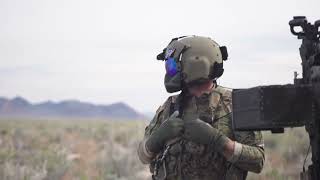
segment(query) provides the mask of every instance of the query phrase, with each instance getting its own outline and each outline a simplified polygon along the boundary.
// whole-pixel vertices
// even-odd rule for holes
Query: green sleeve
[[[146,146],[145,144],[147,139],[149,138],[153,131],[157,129],[159,126],[159,116],[162,112],[163,110],[164,109],[160,106],[156,112],[156,113],[153,118],[150,122],[149,125],[146,126],[145,131],[144,137],[142,141],[139,144],[137,151],[138,156],[141,162],[145,164],[149,164],[153,159],[155,156],[155,154],[149,151]]]
[[[260,131],[237,131],[239,132],[235,132],[235,138],[237,142],[242,144],[242,149],[238,159],[234,162],[234,165],[243,170],[259,173],[261,172],[264,164],[265,159],[264,150],[264,144],[262,135]]]

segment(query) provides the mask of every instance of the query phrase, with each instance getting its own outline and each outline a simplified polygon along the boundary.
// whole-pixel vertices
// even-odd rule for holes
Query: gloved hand
[[[222,153],[224,149],[225,144],[229,141],[228,137],[226,136],[221,132],[207,123],[199,119],[198,119],[190,121],[186,122],[185,121],[185,126],[184,137],[188,140],[198,143],[208,145],[215,151]]]
[[[161,124],[159,128],[155,131],[151,135],[146,142],[146,146],[148,150],[154,153],[158,153],[162,149],[166,142],[174,138],[181,136],[184,128],[184,123],[182,119],[176,117],[180,114],[176,111],[162,124]]]

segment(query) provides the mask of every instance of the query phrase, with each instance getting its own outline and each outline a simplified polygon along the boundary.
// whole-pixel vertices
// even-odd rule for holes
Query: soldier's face
[[[188,91],[194,96],[199,97],[205,93],[206,93],[210,92],[214,85],[215,84],[211,81],[207,81],[209,82],[206,82],[202,84],[191,86],[188,87]]]

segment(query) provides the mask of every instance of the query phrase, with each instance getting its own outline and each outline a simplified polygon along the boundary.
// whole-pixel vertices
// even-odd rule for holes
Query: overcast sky
[[[201,35],[211,37],[221,45],[226,45],[229,50],[229,60],[225,62],[225,72],[219,83],[228,87],[237,88],[249,87],[265,84],[279,84],[292,83],[293,71],[300,71],[300,60],[298,50],[300,43],[289,31],[288,21],[295,15],[306,15],[311,22],[320,19],[320,0],[270,0],[266,1],[248,0],[234,0],[182,1],[163,0],[159,1],[145,0],[17,0],[0,0],[0,96],[13,97],[18,95],[26,98],[32,102],[38,102],[50,99],[56,101],[66,99],[75,99],[102,104],[106,104],[123,101],[142,112],[153,112],[170,94],[166,93],[163,83],[164,71],[164,63],[156,60],[156,56],[167,44],[171,38],[183,35]]]

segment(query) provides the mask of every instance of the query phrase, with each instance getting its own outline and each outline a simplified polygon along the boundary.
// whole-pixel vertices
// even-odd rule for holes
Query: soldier
[[[240,180],[246,179],[248,170],[257,173],[261,172],[265,160],[263,142],[261,132],[251,131],[247,131],[237,132],[232,129],[231,120],[232,116],[231,109],[231,90],[217,85],[216,81],[223,73],[223,60],[227,60],[227,52],[225,47],[221,47],[214,41],[209,38],[198,36],[186,36],[173,39],[165,49],[156,58],[160,60],[164,60],[166,65],[165,84],[166,90],[170,93],[181,91],[179,95],[170,96],[163,105],[158,108],[154,117],[145,130],[145,135],[138,148],[138,155],[142,163],[149,164],[153,179],[160,180],[221,180],[225,179]]]

